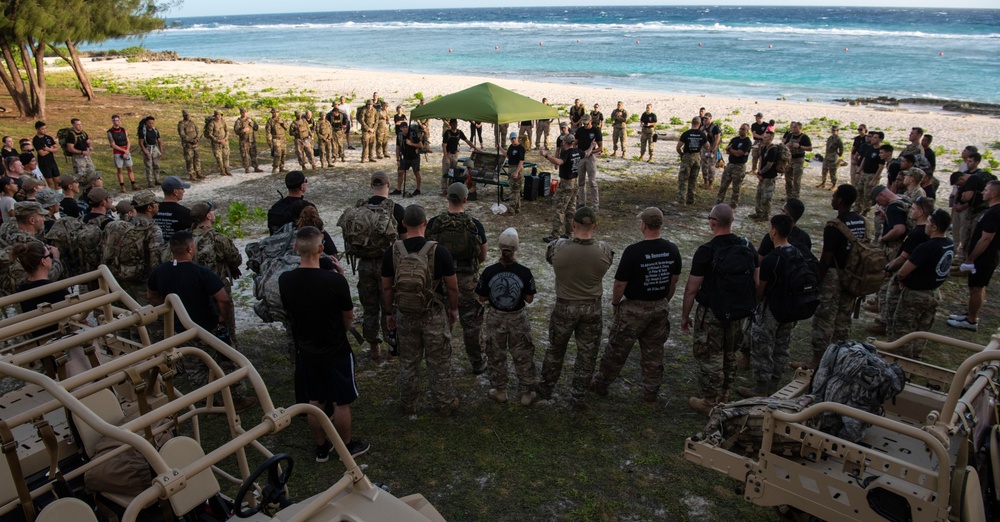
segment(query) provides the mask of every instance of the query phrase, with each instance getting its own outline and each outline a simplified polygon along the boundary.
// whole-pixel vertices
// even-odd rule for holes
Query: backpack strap
[[[418,254],[427,257],[427,265],[429,274],[429,278],[432,282],[432,286],[430,290],[433,296],[438,296],[436,291],[441,282],[438,278],[438,280],[434,280],[436,249],[438,242],[436,241],[427,241]]]

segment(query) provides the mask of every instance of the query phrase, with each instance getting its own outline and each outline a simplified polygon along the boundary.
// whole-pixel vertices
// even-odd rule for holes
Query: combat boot
[[[717,403],[717,397],[709,397],[703,398],[691,397],[689,400],[689,407],[695,411],[705,415],[709,415],[714,407]]]
[[[493,388],[488,391],[489,398],[496,402],[501,403],[505,403],[508,399],[507,394],[505,390]]]
[[[750,369],[750,356],[749,352],[741,352],[740,356],[737,362],[737,370],[744,371]]]
[[[761,397],[765,397],[770,395],[768,382],[764,381],[757,381],[757,382],[754,388],[743,386],[736,388],[737,393],[741,396],[746,398]]]

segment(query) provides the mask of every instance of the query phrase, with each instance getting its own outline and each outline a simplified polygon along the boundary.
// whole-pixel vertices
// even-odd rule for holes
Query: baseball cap
[[[151,204],[161,202],[161,198],[157,197],[152,191],[147,189],[136,193],[133,197],[132,203],[135,208],[147,206]]]
[[[581,123],[584,124],[591,122],[591,116],[588,114],[584,114],[581,119]]]
[[[193,219],[197,222],[203,221],[207,216],[213,209],[213,204],[210,202],[198,202],[191,206],[190,214]]]
[[[26,193],[32,191],[41,186],[43,186],[42,182],[36,178],[32,176],[21,176],[21,190]]]
[[[63,189],[67,188],[72,184],[77,182],[74,176],[70,174],[62,174],[58,179],[59,186]]]
[[[661,228],[664,220],[663,212],[658,207],[646,207],[637,217],[648,227],[652,229],[657,229]]]
[[[506,250],[517,251],[519,244],[519,237],[516,229],[511,227],[504,230],[500,235],[498,239],[500,250]]]
[[[372,174],[370,183],[372,187],[381,186],[385,186],[389,184],[389,178],[387,174],[383,172],[377,172]]]
[[[119,201],[115,206],[115,211],[121,215],[125,215],[134,210],[134,208],[131,202],[127,200]]]
[[[409,206],[405,209],[403,222],[405,226],[412,227],[418,227],[426,222],[426,214],[423,208],[419,205],[414,204]]]
[[[755,117],[759,117],[763,118],[765,116],[760,112],[759,112],[755,114]]]
[[[296,170],[288,173],[285,177],[285,182],[286,188],[292,189],[300,187],[302,184],[307,182],[305,175],[300,171]]]
[[[518,138],[518,136],[517,132],[510,132],[509,137],[509,139],[513,140]],[[23,159],[22,162],[23,163],[24,163]]]
[[[110,195],[109,192],[105,189],[101,187],[96,187],[91,190],[88,194],[87,198],[91,204],[97,204],[111,196]]]
[[[15,203],[14,208],[15,217],[24,217],[38,214],[44,216],[49,215],[49,212],[42,207],[37,201],[24,201]]]
[[[883,192],[887,187],[884,185],[877,185],[871,189],[869,193],[869,197],[872,203],[874,203],[877,196]]]
[[[168,193],[181,188],[186,189],[191,187],[190,184],[185,182],[176,176],[167,176],[163,181],[161,185],[162,189],[164,193]]]
[[[456,203],[461,202],[467,198],[468,194],[468,189],[464,183],[459,182],[455,182],[450,185],[448,189],[448,199]]]
[[[36,195],[36,201],[44,208],[48,208],[58,204],[64,199],[64,195],[49,188],[46,188],[39,191]]]
[[[560,122],[559,127],[562,128],[569,128],[569,126],[570,126],[568,122]]]
[[[219,110],[215,110],[214,113],[214,115],[220,115],[223,113]]]
[[[596,213],[590,207],[584,206],[577,209],[573,217],[575,222],[585,225],[593,225],[597,223]]]
[[[19,159],[23,166],[27,166],[31,161],[35,159],[35,156],[29,152],[19,153]]]

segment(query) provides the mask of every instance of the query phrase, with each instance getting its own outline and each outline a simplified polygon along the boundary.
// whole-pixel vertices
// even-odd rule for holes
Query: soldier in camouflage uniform
[[[229,130],[225,122],[221,111],[215,110],[212,121],[207,125],[206,132],[206,138],[211,139],[213,154],[215,157],[221,175],[226,176],[231,176],[230,163]]]
[[[370,100],[366,100],[365,106],[359,109],[358,118],[362,134],[362,144],[361,163],[366,161],[375,162],[375,151],[376,141],[375,132],[377,121],[377,113]]]
[[[337,105],[334,107],[327,117],[332,127],[332,155],[335,159],[338,158],[342,161],[345,161],[344,146],[346,118]]]
[[[808,135],[802,133],[802,124],[799,122],[790,122],[790,131],[784,136],[783,140],[790,150],[791,158],[789,169],[785,174],[786,197],[799,198],[801,186],[801,180],[804,170],[805,154],[812,150],[812,146],[811,141]]]
[[[212,227],[215,220],[214,209],[212,203],[198,202],[191,206],[191,216],[195,225],[192,231],[195,243],[195,248],[193,262],[208,268],[220,278],[224,284],[227,292],[231,297],[233,281],[241,276],[241,272],[239,268],[242,263],[242,256],[232,239]],[[235,344],[235,323],[234,316],[230,316],[231,320],[226,325]]]
[[[83,129],[82,122],[78,117],[71,119],[72,128],[67,145],[67,149],[72,156],[72,163],[74,168],[74,172],[77,177],[90,176],[96,174],[96,167],[92,160],[91,154],[93,150],[91,141],[88,135]]]
[[[620,144],[622,152],[622,158],[625,158],[626,138],[626,126],[629,116],[622,101],[619,101],[615,110],[611,113],[610,118],[612,122],[612,129],[613,157],[617,154],[619,145]]]
[[[241,157],[243,166],[245,173],[251,172],[251,168],[256,172],[262,172],[258,165],[256,144],[255,141],[256,137],[255,133],[259,130],[259,125],[251,117],[247,116],[247,112],[245,108],[240,108],[240,117],[234,122],[234,131],[239,140]]]
[[[747,318],[724,320],[717,317],[712,309],[719,305],[715,300],[724,298],[713,291],[715,285],[714,256],[719,249],[731,247],[746,241],[746,248],[753,249],[746,240],[735,235],[731,230],[734,214],[728,205],[720,204],[713,207],[708,217],[713,236],[711,241],[699,247],[693,257],[691,271],[684,293],[681,328],[684,333],[690,332],[693,326],[693,352],[699,367],[699,383],[702,389],[702,397],[689,397],[689,408],[707,415],[716,404],[728,402],[729,394],[736,372],[737,352],[741,344]],[[757,285],[759,268],[755,268],[753,274],[744,274],[745,278],[752,278],[752,284]],[[692,322],[691,311],[696,300],[698,305]],[[757,256],[754,250],[752,258],[756,266]]]
[[[834,125],[831,129],[831,134],[826,141],[825,154],[822,169],[822,181],[816,188],[824,188],[828,177],[830,180],[830,191],[835,190],[837,185],[837,173],[844,150],[844,145],[842,140],[839,136],[839,126]]]
[[[549,400],[561,374],[566,351],[571,336],[575,336],[577,352],[572,383],[572,408],[579,410],[586,408],[585,396],[592,380],[601,339],[603,323],[602,312],[603,278],[613,262],[614,251],[604,242],[593,239],[597,223],[595,212],[588,207],[580,207],[573,216],[573,239],[560,239],[549,244],[546,254],[546,261],[552,265],[555,278],[556,302],[550,317],[549,328],[549,345],[543,361],[541,381],[538,388],[538,396]]]
[[[198,125],[191,119],[187,110],[182,110],[182,120],[178,122],[177,128],[183,150],[186,168],[189,177],[192,181],[204,178],[200,173],[199,144],[199,134]]]
[[[271,150],[272,159],[272,173],[281,172],[286,172],[284,164],[286,151],[285,136],[288,131],[288,126],[282,119],[276,108],[271,108],[271,117],[267,122],[265,126],[265,132],[268,145]]]
[[[756,174],[758,184],[755,199],[755,212],[749,216],[752,220],[761,221],[769,219],[777,174],[777,168],[778,154],[777,147],[772,147],[774,135],[772,131],[766,131],[760,145],[760,167]]]
[[[0,239],[0,247],[6,248],[23,243],[37,243],[46,244],[40,239],[45,229],[45,219],[50,213],[42,208],[40,204],[34,201],[22,201],[14,204],[14,214],[16,227]],[[11,262],[9,268],[9,273],[0,275],[3,283],[0,287],[0,294],[13,293],[26,275],[24,270],[19,263]],[[49,274],[49,279],[55,281],[63,278],[67,273],[61,260],[59,249],[53,246],[45,245],[53,259]]]
[[[578,169],[580,160],[592,151],[580,151],[576,146],[576,139],[572,134],[568,134],[556,141],[560,146],[560,153],[558,157],[554,157],[544,150],[541,153],[542,157],[551,163],[559,167],[559,184],[553,201],[554,213],[550,235],[543,239],[548,243],[561,237],[568,238],[572,232],[572,218],[575,211],[578,195]]]
[[[488,374],[492,387],[488,393],[490,398],[501,403],[506,402],[508,377],[507,352],[511,354],[520,392],[521,404],[526,407],[532,405],[536,398],[537,375],[534,360],[534,347],[530,331],[530,323],[525,306],[533,301],[536,290],[533,276],[529,268],[517,263],[514,257],[520,243],[515,229],[508,228],[499,235],[500,261],[484,270],[475,290],[480,301],[490,303],[487,308],[484,332],[488,362]]]
[[[649,207],[639,214],[639,228],[645,240],[626,247],[616,272],[611,303],[614,311],[614,318],[599,369],[592,382],[592,388],[598,395],[605,396],[608,392],[608,385],[618,377],[636,341],[640,345],[643,401],[656,402],[663,375],[663,347],[670,330],[668,308],[670,300],[674,295],[682,264],[678,248],[671,242],[661,238],[661,229],[664,221],[662,211],[655,207]]]
[[[738,135],[732,139],[726,150],[729,160],[722,173],[716,204],[722,203],[731,185],[732,191],[730,201],[730,207],[734,209],[739,205],[741,187],[746,175],[746,166],[752,152],[752,141],[749,137],[750,128],[748,124],[742,124]]]
[[[312,130],[300,111],[295,111],[295,120],[289,125],[289,134],[295,139],[295,147],[297,159],[302,170],[307,170],[307,162],[315,171],[316,167],[312,142]]]
[[[700,169],[700,152],[710,146],[709,138],[701,129],[701,119],[695,116],[692,120],[690,129],[684,132],[678,140],[676,151],[681,156],[678,177],[678,204],[693,204],[698,173]]]
[[[163,255],[164,242],[161,230],[152,218],[158,211],[160,199],[151,190],[142,190],[133,196],[132,203],[136,213],[129,222],[117,221],[109,223],[105,228],[103,246],[103,263],[114,266],[108,262],[109,257],[117,256],[124,263],[134,263],[127,267],[127,278],[117,273],[121,287],[141,304],[148,304],[146,293],[146,283],[151,270],[160,263]],[[140,239],[119,244],[114,241],[123,237],[115,228],[134,226],[140,233]]]
[[[389,158],[388,151],[389,132],[388,123],[390,120],[386,105],[383,103],[378,106],[376,110],[376,117],[377,121],[376,128],[376,145],[375,150],[377,159]]]
[[[333,153],[333,128],[330,122],[325,118],[321,118],[316,125],[316,134],[318,142],[320,162],[321,168],[332,168],[336,158]]]
[[[419,252],[427,243],[424,234],[427,223],[426,214],[420,205],[411,205],[405,210],[403,223],[407,230],[407,239],[399,241],[385,252],[381,270],[384,308],[388,330],[398,330],[397,334],[400,366],[399,385],[402,405],[406,414],[416,413],[419,394],[419,371],[421,359],[425,359],[432,397],[438,408],[439,414],[446,417],[451,415],[460,407],[451,381],[451,328],[458,318],[458,287],[453,261],[446,248],[438,244],[429,255],[428,270],[432,270],[428,277],[434,297],[422,313],[408,313],[398,309],[394,315],[396,292],[395,284],[400,256],[398,251],[400,247],[409,253]]]
[[[549,148],[549,138],[551,122],[551,119],[540,119],[535,121],[535,148],[539,150]],[[547,98],[543,98],[541,103],[549,106]]]

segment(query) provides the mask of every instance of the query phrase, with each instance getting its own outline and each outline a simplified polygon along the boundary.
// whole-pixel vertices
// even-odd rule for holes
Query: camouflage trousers
[[[693,354],[698,363],[699,371],[699,381],[704,398],[714,398],[731,389],[737,369],[737,352],[743,340],[746,318],[725,324],[718,320],[709,307],[698,304],[695,313],[693,335]]]
[[[577,186],[578,181],[575,179],[560,179],[553,201],[554,214],[550,231],[552,236],[557,237],[561,235],[565,235],[569,236],[572,232],[572,220],[575,213],[578,193]]]
[[[820,303],[813,318],[811,333],[811,343],[814,356],[821,357],[832,342],[845,341],[850,337],[851,323],[851,317],[856,297],[843,291],[840,285],[838,271],[832,268],[827,270],[821,285],[819,298]]]
[[[716,154],[714,150],[712,151],[702,151],[700,154],[700,165],[702,176],[702,180],[704,184],[711,185],[714,183],[715,177]]]
[[[75,175],[78,180],[84,177],[92,177],[96,175],[96,168],[90,156],[82,154],[75,154],[71,157]]]
[[[758,181],[755,200],[755,211],[757,216],[768,219],[771,215],[771,202],[773,198],[775,186],[775,178],[763,178]]]
[[[652,139],[653,133],[654,135],[652,128],[643,128],[640,135],[640,158],[645,155],[648,146],[650,158],[652,155],[654,147],[654,143]],[[623,148],[624,151],[624,145]]]
[[[162,154],[158,146],[151,146],[146,149],[146,153],[143,157],[145,173],[147,182],[147,186],[152,187],[159,184],[160,168],[160,160]]]
[[[755,318],[751,331],[750,363],[752,375],[757,382],[768,382],[776,387],[782,378],[789,359],[789,349],[792,331],[796,323],[779,323],[768,306],[760,306]]]
[[[442,163],[441,174],[442,178],[441,183],[441,188],[442,192],[446,193],[448,187],[452,181],[449,177],[449,169],[458,169],[458,152],[453,154],[448,152],[445,150],[442,154]]]
[[[536,148],[542,148],[549,149],[550,124],[552,122],[545,122],[539,121],[536,123],[535,134],[535,142]]]
[[[638,341],[640,349],[640,365],[642,377],[643,394],[655,396],[661,386],[663,370],[664,344],[669,334],[670,328],[667,300],[645,301],[624,299],[616,308],[607,343],[597,372],[593,379],[600,383],[609,384],[617,379],[634,345]]]
[[[892,286],[899,287],[894,277],[886,277],[883,282],[877,294],[877,301],[879,309],[879,318],[884,325],[888,323],[895,307],[889,305],[890,295],[893,291]],[[886,258],[886,264],[897,256],[896,254],[901,246],[902,242],[894,241],[893,243],[882,243],[883,252]]]
[[[186,170],[190,178],[193,179],[201,175],[200,170],[200,159],[198,146],[185,144],[183,147],[183,152]]]
[[[577,202],[579,206],[588,206],[596,212],[599,210],[599,191],[597,181],[596,157],[592,155],[591,156],[580,159],[578,173],[578,198]]]
[[[463,342],[470,362],[473,367],[481,366],[484,356],[480,337],[482,330],[484,314],[484,306],[478,299],[475,289],[478,283],[479,275],[478,271],[474,273],[458,273],[457,277],[459,298],[458,303],[459,321],[463,331]]]
[[[884,301],[879,301],[880,311],[880,317],[886,326],[887,333],[891,330],[894,320],[895,311],[898,305],[901,292],[898,281],[894,275],[887,279],[887,286]],[[883,307],[887,313],[882,316]]]
[[[397,314],[398,327],[397,331],[399,354],[400,372],[398,381],[401,401],[405,409],[415,408],[420,392],[419,372],[421,360],[425,359],[432,398],[438,407],[448,406],[455,397],[451,375],[451,335],[448,328],[446,311],[441,303],[433,303],[425,313],[417,315]]]
[[[585,396],[593,376],[603,325],[601,299],[585,300],[566,300],[557,298],[549,323],[549,346],[543,360],[541,382],[539,386],[542,396],[548,396],[559,381],[570,337],[575,336],[577,352],[572,383],[572,395],[575,400],[582,400]]]
[[[375,134],[373,130],[362,130],[362,142],[361,161],[374,161],[375,157]]]
[[[510,353],[521,393],[532,392],[537,384],[536,368],[534,361],[534,353],[535,349],[530,332],[530,323],[526,309],[509,312],[502,311],[488,307],[485,316],[485,346],[488,363],[488,376],[492,386],[498,390],[506,390],[508,381],[507,353]]]
[[[320,138],[317,143],[319,150],[320,166],[330,167],[333,165],[336,159],[333,155],[332,151],[333,147],[331,138]]]
[[[973,211],[971,206],[963,212],[962,229],[963,248],[961,257],[964,262],[969,245],[965,244],[971,241],[975,227],[985,210]],[[959,255],[959,253],[956,249],[956,259]],[[953,231],[955,226],[953,222]],[[976,245],[972,245],[973,249]]]
[[[869,186],[874,176],[874,174],[859,172],[858,179],[854,186],[858,193],[858,197],[852,208],[853,211],[866,215],[869,211],[871,207],[871,201],[868,195],[870,191]]]
[[[272,145],[272,171],[285,171],[286,149],[286,144],[284,139],[274,139]]]
[[[859,178],[861,169],[859,163],[855,163],[852,158],[849,166],[850,180],[850,184],[856,185]]]
[[[680,165],[678,176],[678,203],[685,204],[693,204],[694,202],[697,179],[699,168],[699,153],[686,153],[681,156]]]
[[[613,151],[617,151],[620,145],[623,155],[626,147],[626,130],[623,125],[623,127],[613,127],[612,136]]]
[[[252,154],[252,150],[254,143],[250,140],[240,140],[239,144],[240,146],[240,152],[242,164],[245,173],[251,172],[251,169],[255,169],[259,168],[258,161],[256,155]]]
[[[804,157],[802,158],[791,158],[788,172],[785,173],[785,194],[786,198],[799,198],[801,189],[801,180],[803,175],[804,165]]]
[[[508,203],[509,210],[515,214],[519,213],[524,184],[524,173],[523,170],[517,173],[517,177],[511,176],[509,178],[509,185],[510,195]]]
[[[364,340],[371,344],[375,344],[388,335],[383,312],[382,313],[381,270],[382,259],[378,258],[358,259],[357,263],[358,277],[357,287],[360,303],[363,309],[362,330]],[[378,337],[381,331],[382,337]]]
[[[934,321],[937,307],[940,300],[940,293],[938,289],[930,290],[914,290],[905,288],[901,290],[890,328],[887,332],[890,341],[894,341],[909,333],[919,331],[930,331]],[[903,347],[895,352],[912,358],[919,358],[926,341],[919,340],[909,342]]]
[[[389,134],[388,129],[380,126],[376,132],[376,145],[375,150],[377,158],[389,158],[388,150]]]
[[[334,159],[340,159],[341,161],[345,160],[344,147],[344,131],[334,131],[331,142],[332,146],[332,155]]]
[[[759,144],[755,143],[751,150],[751,170],[753,173],[757,173],[759,168],[759,163],[761,152]]]
[[[307,169],[307,164],[314,169],[316,168],[314,153],[313,148],[313,143],[311,138],[306,138],[304,139],[295,139],[295,144],[297,160],[302,170]]]
[[[730,207],[735,210],[739,203],[741,186],[746,175],[746,164],[728,163],[725,168],[722,175],[719,190],[717,197],[716,204],[722,203],[725,197],[727,191],[732,185],[732,193],[730,201]]]
[[[221,143],[213,142],[212,145],[213,154],[216,160],[219,170],[222,175],[229,175],[230,171],[230,150],[228,141]]]
[[[826,183],[829,176],[831,186],[836,186],[837,182],[837,173],[840,163],[840,158],[836,155],[824,157],[822,169],[822,183]]]

